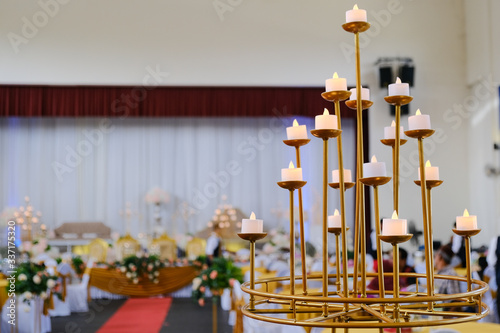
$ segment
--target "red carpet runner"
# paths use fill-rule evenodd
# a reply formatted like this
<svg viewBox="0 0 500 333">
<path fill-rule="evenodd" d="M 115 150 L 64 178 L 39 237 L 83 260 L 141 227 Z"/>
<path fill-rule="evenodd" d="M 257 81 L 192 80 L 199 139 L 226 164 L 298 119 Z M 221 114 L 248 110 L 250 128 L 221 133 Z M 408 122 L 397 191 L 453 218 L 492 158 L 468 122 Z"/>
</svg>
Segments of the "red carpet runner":
<svg viewBox="0 0 500 333">
<path fill-rule="evenodd" d="M 172 302 L 172 298 L 146 298 L 131 299 L 127 300 L 123 306 L 101 327 L 97 333 L 134 333 L 138 332 L 145 333 L 158 333 L 160 330 L 164 322 Z"/>
</svg>

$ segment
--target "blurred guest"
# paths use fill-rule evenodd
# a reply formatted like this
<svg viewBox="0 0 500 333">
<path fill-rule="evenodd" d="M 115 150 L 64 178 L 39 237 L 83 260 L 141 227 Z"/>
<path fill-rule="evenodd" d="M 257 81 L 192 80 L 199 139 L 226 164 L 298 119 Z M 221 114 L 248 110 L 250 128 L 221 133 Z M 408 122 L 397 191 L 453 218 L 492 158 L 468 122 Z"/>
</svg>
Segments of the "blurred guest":
<svg viewBox="0 0 500 333">
<path fill-rule="evenodd" d="M 500 293 L 498 289 L 498 285 L 500 280 L 500 262 L 498 259 L 500 256 L 500 236 L 493 238 L 490 243 L 488 250 L 487 260 L 488 266 L 495 270 L 495 274 L 490 278 L 490 287 L 492 291 L 496 292 L 496 308 L 498 316 L 497 318 L 500 318 Z"/>
<path fill-rule="evenodd" d="M 399 271 L 402 273 L 414 273 L 416 272 L 413 266 L 408 265 L 408 253 L 405 249 L 401 248 L 399 250 Z M 416 278 L 414 277 L 409 277 L 401 276 L 399 280 L 400 280 L 400 286 L 404 288 L 410 285 L 416 284 Z"/>
<path fill-rule="evenodd" d="M 206 245 L 205 253 L 207 257 L 207 264 L 211 264 L 214 258 L 217 257 L 221 256 L 222 251 L 221 246 L 220 227 L 219 229 L 218 223 L 214 223 L 213 230 L 210 236 L 208 237 Z"/>
<path fill-rule="evenodd" d="M 391 276 L 384 276 L 384 289 L 390 291 L 394 290 L 393 289 L 393 277 Z M 393 271 L 393 264 L 391 260 L 383 260 L 383 272 L 386 273 L 392 273 Z M 379 290 L 379 280 L 378 275 L 377 277 L 373 278 L 367 286 L 367 289 L 372 290 Z M 378 268 L 377 271 L 378 273 Z"/>
</svg>

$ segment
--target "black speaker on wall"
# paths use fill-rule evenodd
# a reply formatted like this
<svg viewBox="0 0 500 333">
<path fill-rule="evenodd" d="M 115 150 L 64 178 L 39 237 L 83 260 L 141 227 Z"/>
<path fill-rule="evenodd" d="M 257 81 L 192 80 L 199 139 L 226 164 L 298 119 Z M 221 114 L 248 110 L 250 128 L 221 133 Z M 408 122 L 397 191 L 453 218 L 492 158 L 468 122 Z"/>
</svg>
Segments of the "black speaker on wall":
<svg viewBox="0 0 500 333">
<path fill-rule="evenodd" d="M 392 68 L 391 66 L 380 66 L 379 69 L 379 73 L 380 81 L 379 79 L 380 84 L 380 88 L 387 88 L 388 85 L 392 83 L 393 83 L 393 79 Z"/>
<path fill-rule="evenodd" d="M 406 104 L 401 106 L 401 111 L 400 115 L 405 116 L 405 115 L 409 115 L 409 104 Z M 390 106 L 390 114 L 393 116 L 395 116 L 395 106 L 391 105 Z"/>
<path fill-rule="evenodd" d="M 399 68 L 399 76 L 402 82 L 409 83 L 409 86 L 412 87 L 414 86 L 414 66 L 409 64 L 405 64 Z"/>
</svg>

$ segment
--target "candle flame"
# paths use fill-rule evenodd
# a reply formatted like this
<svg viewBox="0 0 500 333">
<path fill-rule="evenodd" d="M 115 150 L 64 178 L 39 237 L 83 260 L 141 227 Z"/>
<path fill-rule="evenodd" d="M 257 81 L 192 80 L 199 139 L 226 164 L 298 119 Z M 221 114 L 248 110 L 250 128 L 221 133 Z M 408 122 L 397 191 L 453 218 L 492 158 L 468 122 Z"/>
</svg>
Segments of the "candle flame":
<svg viewBox="0 0 500 333">
<path fill-rule="evenodd" d="M 324 112 L 323 115 L 329 115 L 329 112 L 327 108 L 324 108 Z"/>
<path fill-rule="evenodd" d="M 293 122 L 293 127 L 298 127 L 299 126 L 297 121 L 295 118 Z"/>
<path fill-rule="evenodd" d="M 356 3 L 353 7 L 353 10 L 358 10 L 359 9 Z"/>
<path fill-rule="evenodd" d="M 256 219 L 255 213 L 253 212 L 252 212 L 249 219 L 254 220 Z"/>
<path fill-rule="evenodd" d="M 398 215 L 395 209 L 392 215 L 392 219 L 398 219 Z"/>
<path fill-rule="evenodd" d="M 395 83 L 397 84 L 401 84 L 402 83 L 399 77 L 398 76 Z"/>
<path fill-rule="evenodd" d="M 425 165 L 425 167 L 431 167 L 431 164 L 429 160 L 428 159 Z"/>
<path fill-rule="evenodd" d="M 291 160 L 289 164 L 289 169 L 294 169 L 295 168 L 293 163 Z"/>
<path fill-rule="evenodd" d="M 469 213 L 467 209 L 465 209 L 463 215 L 463 217 L 469 217 Z"/>
<path fill-rule="evenodd" d="M 333 77 L 334 79 L 338 78 L 338 76 L 337 72 L 334 72 Z"/>
<path fill-rule="evenodd" d="M 395 121 L 393 120 L 391 124 L 391 127 L 395 127 Z"/>
<path fill-rule="evenodd" d="M 417 109 L 416 113 L 414 114 L 418 116 L 419 115 L 421 115 L 420 109 Z"/>
<path fill-rule="evenodd" d="M 375 155 L 373 155 L 371 159 L 371 163 L 377 163 L 377 160 Z"/>
<path fill-rule="evenodd" d="M 339 216 L 339 212 L 338 209 L 335 209 L 334 216 Z"/>
</svg>

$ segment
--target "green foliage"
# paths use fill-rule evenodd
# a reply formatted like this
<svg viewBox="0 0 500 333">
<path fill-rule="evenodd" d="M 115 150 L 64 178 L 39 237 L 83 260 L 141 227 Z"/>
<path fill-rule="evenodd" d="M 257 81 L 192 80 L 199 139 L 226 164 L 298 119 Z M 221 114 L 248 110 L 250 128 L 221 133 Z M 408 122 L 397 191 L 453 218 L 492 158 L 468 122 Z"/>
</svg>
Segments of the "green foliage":
<svg viewBox="0 0 500 333">
<path fill-rule="evenodd" d="M 192 295 L 194 299 L 198 301 L 200 305 L 204 305 L 203 298 L 205 297 L 206 289 L 209 288 L 213 296 L 219 296 L 219 294 L 223 289 L 231 287 L 234 279 L 240 282 L 243 282 L 243 275 L 241 269 L 235 265 L 231 260 L 221 257 L 217 258 L 214 258 L 212 264 L 208 267 L 206 267 L 201 271 L 199 276 L 193 280 L 193 290 Z"/>
<path fill-rule="evenodd" d="M 37 264 L 29 262 L 22 263 L 18 266 L 15 275 L 15 294 L 24 294 L 25 298 L 25 301 L 29 302 L 33 296 L 39 296 L 45 300 L 48 296 L 48 289 L 52 289 L 56 286 L 57 276 L 52 276 L 47 272 L 44 264 Z"/>
<path fill-rule="evenodd" d="M 83 275 L 85 269 L 85 265 L 83 261 L 80 256 L 76 256 L 72 258 L 72 265 L 77 275 L 81 276 L 82 275 Z"/>
<path fill-rule="evenodd" d="M 158 275 L 159 277 L 159 269 L 164 267 L 164 263 L 160 259 L 159 257 L 155 255 L 143 256 L 139 257 L 134 255 L 126 258 L 120 263 L 116 263 L 116 267 L 123 273 L 127 276 L 127 277 L 132 283 L 137 284 L 144 279 L 148 279 L 155 284 L 159 282 Z"/>
</svg>

